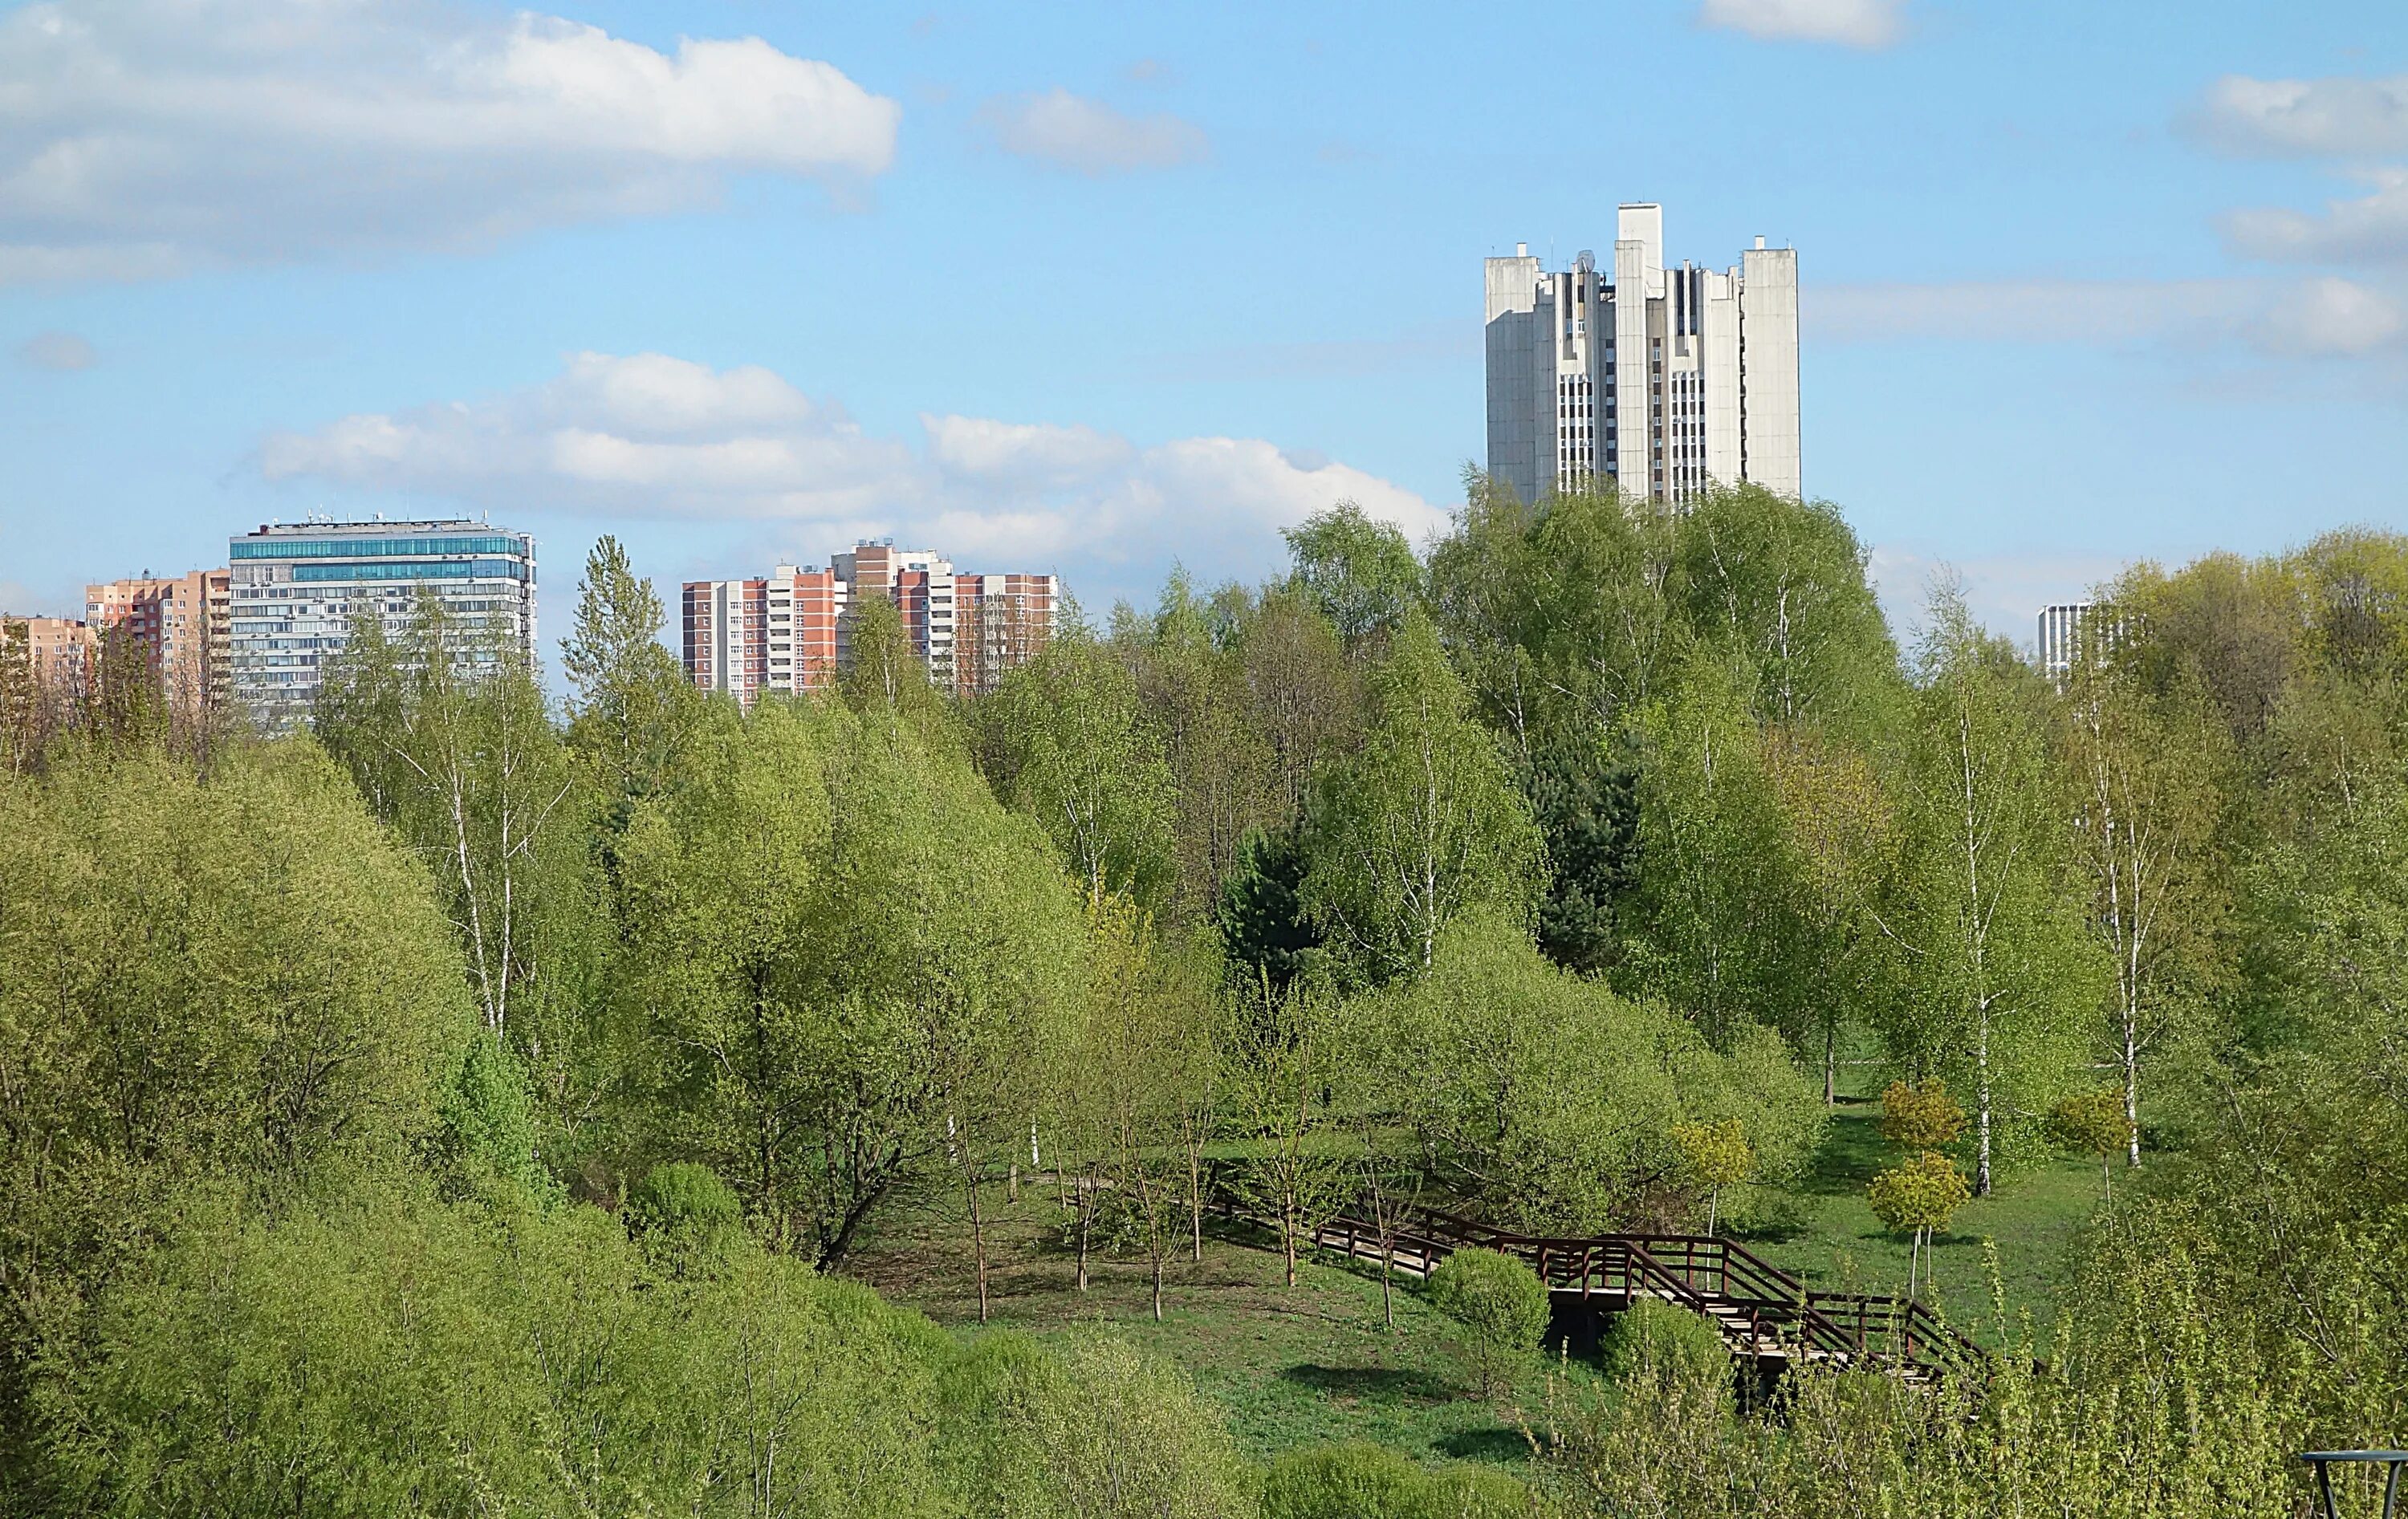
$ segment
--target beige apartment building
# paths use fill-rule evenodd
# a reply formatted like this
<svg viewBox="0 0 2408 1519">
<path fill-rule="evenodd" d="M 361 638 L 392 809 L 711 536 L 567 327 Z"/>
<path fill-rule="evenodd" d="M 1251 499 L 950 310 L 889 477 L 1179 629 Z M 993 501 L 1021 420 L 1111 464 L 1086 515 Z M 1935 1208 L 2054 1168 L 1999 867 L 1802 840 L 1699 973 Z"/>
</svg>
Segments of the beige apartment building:
<svg viewBox="0 0 2408 1519">
<path fill-rule="evenodd" d="M 220 568 L 193 571 L 174 578 L 145 575 L 87 585 L 84 621 L 94 641 L 115 635 L 131 638 L 146 654 L 172 708 L 186 714 L 220 710 L 226 701 L 231 600 L 231 571 Z"/>
</svg>

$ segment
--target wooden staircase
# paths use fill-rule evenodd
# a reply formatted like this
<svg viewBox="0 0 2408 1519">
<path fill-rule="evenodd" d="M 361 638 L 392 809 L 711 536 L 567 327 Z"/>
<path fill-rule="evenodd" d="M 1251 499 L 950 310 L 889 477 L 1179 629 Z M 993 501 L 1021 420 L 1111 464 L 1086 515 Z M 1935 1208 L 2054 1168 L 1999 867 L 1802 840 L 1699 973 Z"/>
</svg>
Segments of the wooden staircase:
<svg viewBox="0 0 2408 1519">
<path fill-rule="evenodd" d="M 1988 1356 L 1918 1300 L 1884 1295 L 1818 1292 L 1730 1240 L 1700 1236 L 1613 1234 L 1582 1237 L 1537 1237 L 1503 1230 L 1437 1209 L 1400 1209 L 1384 1250 L 1371 1212 L 1357 1207 L 1332 1216 L 1312 1231 L 1313 1242 L 1354 1258 L 1389 1264 L 1406 1274 L 1424 1278 L 1455 1249 L 1480 1246 L 1522 1258 L 1547 1283 L 1559 1311 L 1572 1306 L 1614 1313 L 1642 1296 L 1684 1307 L 1716 1323 L 1733 1354 L 1764 1362 L 1807 1362 L 1885 1372 L 1917 1382 L 1985 1374 Z"/>
</svg>

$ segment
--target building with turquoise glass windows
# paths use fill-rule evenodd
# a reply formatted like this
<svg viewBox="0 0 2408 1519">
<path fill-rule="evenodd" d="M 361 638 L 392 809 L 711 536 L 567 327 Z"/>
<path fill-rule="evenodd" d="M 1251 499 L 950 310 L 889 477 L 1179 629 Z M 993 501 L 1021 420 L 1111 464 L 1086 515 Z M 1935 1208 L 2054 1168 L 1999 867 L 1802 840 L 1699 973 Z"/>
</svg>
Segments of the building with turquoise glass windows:
<svg viewBox="0 0 2408 1519">
<path fill-rule="evenodd" d="M 229 539 L 230 602 L 227 647 L 229 694 L 235 707 L 270 732 L 306 724 L 327 664 L 343 649 L 356 616 L 376 616 L 390 636 L 404 632 L 423 593 L 437 598 L 459 634 L 454 659 L 469 666 L 507 656 L 533 660 L 536 647 L 536 562 L 533 537 L 474 521 L 352 522 L 316 521 L 271 524 Z"/>
</svg>

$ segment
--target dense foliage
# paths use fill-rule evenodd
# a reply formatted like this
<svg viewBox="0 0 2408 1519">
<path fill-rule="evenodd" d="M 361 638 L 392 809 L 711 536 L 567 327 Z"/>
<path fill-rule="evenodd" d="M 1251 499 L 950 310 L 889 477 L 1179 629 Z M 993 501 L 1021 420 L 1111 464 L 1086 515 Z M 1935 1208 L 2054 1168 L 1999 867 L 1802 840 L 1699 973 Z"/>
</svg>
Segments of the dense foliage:
<svg viewBox="0 0 2408 1519">
<path fill-rule="evenodd" d="M 35 693 L 22 658 L 0 661 L 0 1512 L 1218 1514 L 2275 1512 L 2298 1509 L 2297 1449 L 2399 1442 L 2408 1416 L 2408 541 L 2348 531 L 2276 559 L 2140 567 L 2102 591 L 2073 669 L 2035 672 L 1942 586 L 1901 654 L 1838 512 L 1739 489 L 1669 515 L 1584 494 L 1525 505 L 1476 480 L 1454 532 L 1423 549 L 1344 506 L 1291 532 L 1294 573 L 1260 589 L 1170 581 L 1156 607 L 1068 627 L 988 695 L 958 703 L 934 689 L 891 608 L 864 607 L 838 690 L 744 709 L 696 695 L 659 644 L 661 600 L 607 541 L 589 562 L 558 711 L 529 669 L 451 628 L 435 604 L 359 625 L 308 733 L 270 739 L 195 724 L 120 651 L 73 701 Z M 1341 1446 L 1251 1467 L 1189 1378 L 1100 1331 L 1059 1345 L 938 1326 L 840 1278 L 865 1229 L 905 1199 L 946 1198 L 988 1310 L 996 1199 L 1042 1188 L 1082 1289 L 1098 1254 L 1147 1264 L 1155 1317 L 1223 1206 L 1270 1229 L 1294 1286 L 1316 1224 L 1355 1199 L 1385 1236 L 1416 1200 L 1539 1231 L 1765 1229 L 1814 1160 L 1842 1068 L 1891 1083 L 1884 1216 L 1919 1238 L 2063 1146 L 2102 1162 L 2113 1183 L 2066 1261 L 2063 1324 L 1985 1324 L 1994 1377 L 1936 1389 L 1809 1369 L 1744 1406 L 1702 1320 L 1644 1309 L 1608 1337 L 1614 1385 L 1501 1375 L 1538 1456 L 1529 1483 Z M 1468 1253 L 1428 1285 L 1522 1369 L 1546 1297 Z"/>
</svg>

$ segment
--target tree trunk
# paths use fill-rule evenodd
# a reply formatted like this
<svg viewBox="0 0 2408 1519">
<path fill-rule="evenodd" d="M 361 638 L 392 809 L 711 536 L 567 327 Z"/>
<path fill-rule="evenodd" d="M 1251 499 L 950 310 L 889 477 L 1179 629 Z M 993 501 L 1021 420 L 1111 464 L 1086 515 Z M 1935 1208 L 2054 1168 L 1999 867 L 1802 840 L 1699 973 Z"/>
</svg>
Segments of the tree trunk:
<svg viewBox="0 0 2408 1519">
<path fill-rule="evenodd" d="M 1090 1238 L 1094 1203 L 1093 1175 L 1091 1167 L 1075 1203 L 1077 1223 L 1076 1290 L 1082 1293 L 1088 1290 Z"/>
<path fill-rule="evenodd" d="M 1986 1006 L 1979 1016 L 1977 1039 L 1977 1172 L 1973 1190 L 1976 1197 L 1987 1197 L 1992 1192 L 1992 1095 L 1987 1035 L 1989 1018 Z"/>
<path fill-rule="evenodd" d="M 1824 1100 L 1828 1109 L 1836 1106 L 1836 1025 L 1827 1025 L 1823 1063 Z"/>
<path fill-rule="evenodd" d="M 2138 1061 L 2137 1010 L 2128 1008 L 2124 1029 L 2123 1052 L 2124 1100 L 2127 1132 L 2127 1158 L 2128 1167 L 2138 1168 L 2142 1163 L 2141 1139 L 2138 1119 Z"/>
<path fill-rule="evenodd" d="M 958 1144 L 974 1248 L 976 1278 L 979 1305 L 979 1322 L 983 1325 L 989 1322 L 990 1311 L 987 1254 L 983 1233 L 983 1218 L 974 1160 L 965 1132 Z"/>
</svg>

